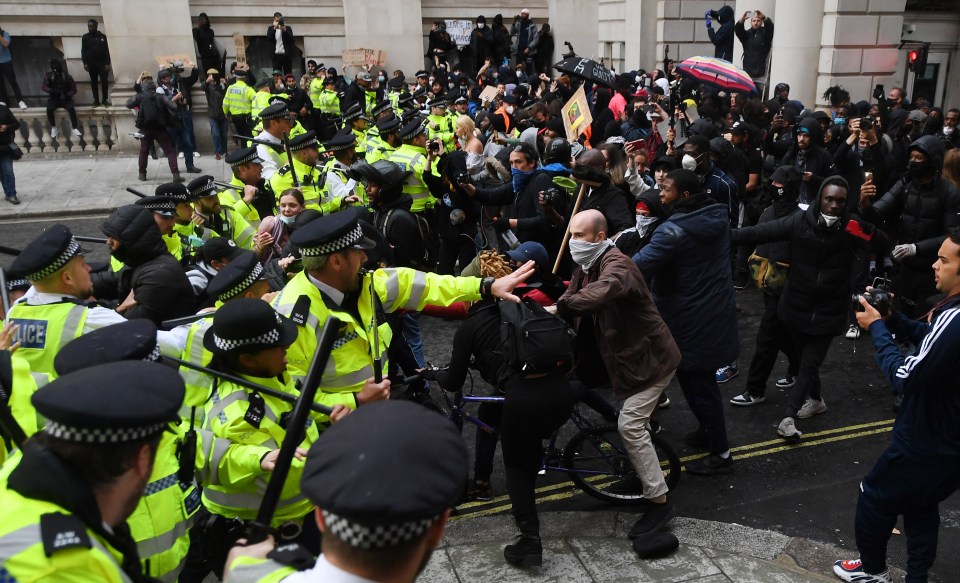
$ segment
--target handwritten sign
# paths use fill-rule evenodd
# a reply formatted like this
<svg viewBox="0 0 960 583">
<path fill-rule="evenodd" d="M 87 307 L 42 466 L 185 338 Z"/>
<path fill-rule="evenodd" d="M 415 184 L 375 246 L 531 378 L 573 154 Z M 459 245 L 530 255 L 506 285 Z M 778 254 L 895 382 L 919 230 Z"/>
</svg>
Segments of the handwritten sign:
<svg viewBox="0 0 960 583">
<path fill-rule="evenodd" d="M 382 67 L 386 60 L 386 52 L 378 49 L 364 49 L 344 49 L 341 53 L 343 66 L 360 66 L 369 65 L 372 67 Z"/>
<path fill-rule="evenodd" d="M 155 60 L 161 68 L 172 67 L 181 67 L 186 70 L 190 70 L 196 66 L 191 57 L 185 54 L 173 54 L 175 55 L 161 56 L 155 56 Z"/>
<path fill-rule="evenodd" d="M 481 104 L 487 104 L 491 103 L 498 93 L 498 88 L 494 85 L 489 85 L 484 88 L 479 97 Z"/>
<path fill-rule="evenodd" d="M 561 113 L 568 140 L 572 142 L 589 127 L 593 120 L 582 85 L 581 85 L 571 98 L 561 109 Z"/>
<path fill-rule="evenodd" d="M 589 59 L 580 59 L 574 68 L 573 73 L 576 75 L 613 88 L 615 79 L 613 73 L 601 65 Z"/>
<path fill-rule="evenodd" d="M 473 25 L 472 21 L 468 20 L 445 20 L 446 29 L 452 40 L 459 46 L 466 46 L 470 44 L 470 39 L 472 31 Z"/>
</svg>

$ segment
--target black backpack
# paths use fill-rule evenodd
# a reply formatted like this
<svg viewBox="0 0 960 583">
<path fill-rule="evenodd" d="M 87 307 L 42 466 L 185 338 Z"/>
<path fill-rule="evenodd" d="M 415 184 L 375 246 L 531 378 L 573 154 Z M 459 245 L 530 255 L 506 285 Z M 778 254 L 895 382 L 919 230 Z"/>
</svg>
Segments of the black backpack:
<svg viewBox="0 0 960 583">
<path fill-rule="evenodd" d="M 138 128 L 142 130 L 165 130 L 171 123 L 171 113 L 158 93 L 152 92 L 146 95 L 141 95 L 140 102 L 140 110 L 138 118 L 139 123 Z"/>
<path fill-rule="evenodd" d="M 522 297 L 519 304 L 509 301 L 499 301 L 501 320 L 501 336 L 504 359 L 511 368 L 527 373 L 541 373 L 559 369 L 573 361 L 576 333 L 562 318 L 549 313 L 539 304 L 530 298 Z"/>
</svg>

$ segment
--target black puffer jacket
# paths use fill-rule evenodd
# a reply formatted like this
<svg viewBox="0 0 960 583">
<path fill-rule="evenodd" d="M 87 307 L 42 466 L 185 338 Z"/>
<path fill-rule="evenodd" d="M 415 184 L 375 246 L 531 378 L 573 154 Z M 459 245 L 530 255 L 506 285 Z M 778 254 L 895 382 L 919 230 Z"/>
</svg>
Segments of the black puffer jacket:
<svg viewBox="0 0 960 583">
<path fill-rule="evenodd" d="M 927 269 L 935 258 L 949 228 L 960 226 L 960 192 L 948 181 L 941 176 L 945 150 L 943 142 L 935 136 L 927 135 L 919 138 L 910 145 L 909 150 L 918 150 L 931 159 L 936 168 L 936 174 L 932 182 L 923 184 L 905 177 L 897 181 L 889 191 L 869 208 L 864 209 L 864 216 L 874 222 L 888 224 L 899 232 L 898 240 L 900 244 L 917 244 L 917 254 L 904 260 L 905 265 L 918 269 Z"/>
<path fill-rule="evenodd" d="M 841 177 L 831 177 L 823 182 L 815 200 L 805 212 L 789 214 L 780 219 L 733 231 L 734 243 L 747 244 L 789 241 L 790 268 L 786 286 L 780 300 L 778 311 L 779 318 L 796 331 L 811 335 L 837 335 L 847 329 L 847 317 L 852 291 L 851 273 L 855 259 L 854 249 L 865 247 L 884 254 L 889 250 L 888 241 L 881 231 L 846 212 L 832 228 L 826 226 L 820 214 L 820 198 L 824 187 L 829 184 L 837 184 L 849 188 Z"/>
<path fill-rule="evenodd" d="M 122 302 L 133 291 L 136 304 L 124 314 L 129 319 L 150 319 L 159 325 L 164 320 L 185 316 L 194 313 L 196 297 L 180 263 L 168 252 L 151 211 L 137 205 L 128 205 L 118 209 L 108 217 L 100 228 L 104 234 L 120 241 L 120 247 L 113 255 L 126 265 L 118 274 L 118 297 Z"/>
</svg>

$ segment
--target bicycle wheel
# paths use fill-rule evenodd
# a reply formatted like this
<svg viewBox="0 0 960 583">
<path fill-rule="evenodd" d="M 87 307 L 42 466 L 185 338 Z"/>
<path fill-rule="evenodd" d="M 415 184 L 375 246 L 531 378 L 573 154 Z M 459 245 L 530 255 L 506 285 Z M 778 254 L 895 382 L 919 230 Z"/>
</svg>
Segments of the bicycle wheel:
<svg viewBox="0 0 960 583">
<path fill-rule="evenodd" d="M 604 501 L 617 504 L 638 504 L 644 501 L 641 483 L 628 456 L 616 426 L 600 426 L 586 429 L 572 437 L 565 450 L 564 462 L 571 480 L 587 494 Z M 680 460 L 671 447 L 663 440 L 651 434 L 652 440 L 663 469 L 665 481 L 671 490 L 678 483 L 680 474 Z"/>
</svg>

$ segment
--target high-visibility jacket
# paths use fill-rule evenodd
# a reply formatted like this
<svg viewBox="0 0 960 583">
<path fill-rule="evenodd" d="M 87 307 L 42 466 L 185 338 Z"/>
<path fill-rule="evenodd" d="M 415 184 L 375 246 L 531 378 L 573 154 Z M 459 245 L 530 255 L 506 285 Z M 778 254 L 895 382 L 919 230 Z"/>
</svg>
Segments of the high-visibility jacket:
<svg viewBox="0 0 960 583">
<path fill-rule="evenodd" d="M 270 105 L 270 99 L 274 97 L 276 94 L 269 92 L 257 91 L 253 99 L 251 111 L 251 115 L 256 118 L 259 118 L 261 111 Z"/>
<path fill-rule="evenodd" d="M 203 485 L 203 503 L 209 512 L 230 518 L 236 517 L 246 520 L 254 519 L 260 506 L 271 473 L 261 469 L 261 460 L 267 453 L 280 447 L 286 432 L 280 424 L 282 416 L 292 410 L 292 405 L 273 396 L 260 394 L 226 381 L 219 381 L 205 407 L 206 427 L 219 439 L 206 462 L 208 467 L 207 480 Z M 300 481 L 305 462 L 294 459 L 271 524 L 274 528 L 287 521 L 299 521 L 313 509 L 313 505 L 301 492 Z M 237 375 L 247 380 L 296 396 L 297 392 L 291 383 L 282 383 L 275 378 L 266 378 Z M 316 441 L 320 432 L 316 417 L 312 416 L 307 420 L 306 435 L 300 446 L 306 449 Z M 252 410 L 261 406 L 258 422 L 250 421 Z"/>
<path fill-rule="evenodd" d="M 344 192 L 338 192 L 338 184 L 346 185 L 351 179 L 347 172 L 349 168 L 332 157 L 325 164 L 323 170 L 326 177 L 326 183 L 325 187 L 331 197 L 337 197 L 348 196 L 343 188 Z M 369 201 L 364 187 L 362 183 L 356 181 L 352 191 L 360 200 L 362 204 L 369 205 Z"/>
<path fill-rule="evenodd" d="M 340 100 L 336 91 L 328 89 L 322 89 L 318 96 L 314 106 L 323 114 L 335 117 L 339 117 L 341 114 Z"/>
<path fill-rule="evenodd" d="M 89 307 L 81 302 L 64 299 L 60 302 L 35 305 L 24 300 L 12 306 L 7 316 L 7 321 L 18 324 L 19 329 L 12 341 L 22 343 L 15 355 L 25 360 L 32 372 L 46 374 L 55 379 L 56 375 L 53 363 L 56 356 L 65 345 L 83 333 Z"/>
<path fill-rule="evenodd" d="M 366 162 L 370 164 L 380 160 L 388 160 L 396 150 L 396 148 L 392 147 L 388 142 L 377 136 L 377 142 L 372 149 L 368 149 L 366 157 Z"/>
<path fill-rule="evenodd" d="M 301 184 L 300 189 L 305 199 L 305 208 L 317 210 L 324 214 L 327 214 L 341 210 L 342 198 L 336 198 L 332 196 L 326 184 L 326 173 L 319 168 L 307 165 L 294 158 L 293 163 L 293 168 Z M 281 167 L 273 176 L 270 181 L 272 189 L 276 196 L 278 206 L 280 197 L 285 190 L 294 187 L 293 176 L 289 163 Z"/>
<path fill-rule="evenodd" d="M 430 192 L 422 177 L 426 166 L 427 158 L 426 149 L 409 144 L 403 144 L 394 151 L 389 160 L 399 165 L 409 173 L 402 188 L 403 193 L 410 194 L 413 200 L 411 207 L 411 212 L 419 212 L 433 208 L 436 204 L 436 199 Z M 435 176 L 440 177 L 435 165 L 432 165 L 430 172 Z"/>
<path fill-rule="evenodd" d="M 364 92 L 364 114 L 369 117 L 373 117 L 372 110 L 376 105 L 378 101 L 377 96 L 377 92 L 368 90 Z"/>
<path fill-rule="evenodd" d="M 135 510 L 127 520 L 133 538 L 137 544 L 139 557 L 147 574 L 169 583 L 175 583 L 184 565 L 190 544 L 189 533 L 195 515 L 201 504 L 200 492 L 195 483 L 184 484 L 179 479 L 178 473 L 180 468 L 178 453 L 181 444 L 180 435 L 168 431 L 162 434 L 157 450 L 152 472 L 144 493 Z"/>
<path fill-rule="evenodd" d="M 222 206 L 219 216 L 220 229 L 213 229 L 214 219 L 209 220 L 202 226 L 194 226 L 194 234 L 199 237 L 205 235 L 208 239 L 212 236 L 224 237 L 230 239 L 239 247 L 243 249 L 252 250 L 255 231 L 245 219 L 230 206 Z"/>
<path fill-rule="evenodd" d="M 224 189 L 218 194 L 218 198 L 222 206 L 227 206 L 232 208 L 236 213 L 244 218 L 250 226 L 255 230 L 259 227 L 261 221 L 259 213 L 255 207 L 247 203 L 244 199 L 242 190 L 228 189 Z M 246 185 L 238 178 L 234 176 L 230 179 L 230 184 L 243 188 Z M 257 196 L 266 196 L 273 199 L 273 193 L 271 192 L 261 193 Z M 263 181 L 263 187 L 269 189 L 269 182 Z"/>
<path fill-rule="evenodd" d="M 45 425 L 45 420 L 32 405 L 31 397 L 39 388 L 45 386 L 50 378 L 47 374 L 31 372 L 28 361 L 21 356 L 15 351 L 11 358 L 12 363 L 13 379 L 8 403 L 14 418 L 27 437 L 31 436 Z"/>
<path fill-rule="evenodd" d="M 397 117 L 401 117 L 402 111 L 399 106 L 399 101 L 402 95 L 400 92 L 390 91 L 387 96 L 389 102 L 394 113 Z"/>
<path fill-rule="evenodd" d="M 361 130 L 354 128 L 351 129 L 355 137 L 355 150 L 357 153 L 358 159 L 362 159 L 365 155 L 366 151 L 365 147 L 366 137 L 368 130 Z"/>
<path fill-rule="evenodd" d="M 443 143 L 445 152 L 449 153 L 456 150 L 454 123 L 447 115 L 435 116 L 437 115 L 430 115 L 426 118 L 430 123 L 438 126 L 438 129 L 433 129 L 430 124 L 426 126 L 428 137 L 432 140 L 439 140 Z"/>
<path fill-rule="evenodd" d="M 324 89 L 324 79 L 319 77 L 312 79 L 308 88 L 308 95 L 314 110 L 319 110 L 320 106 L 320 96 Z"/>
<path fill-rule="evenodd" d="M 480 278 L 444 276 L 403 268 L 377 269 L 373 274 L 364 276 L 357 305 L 360 317 L 359 322 L 350 314 L 324 298 L 319 289 L 304 272 L 296 274 L 274 300 L 273 306 L 282 315 L 304 322 L 295 341 L 287 350 L 288 371 L 295 380 L 305 376 L 316 349 L 318 336 L 328 317 L 332 316 L 341 321 L 331 358 L 324 369 L 316 401 L 331 406 L 338 403 L 355 406 L 353 395 L 361 390 L 368 379 L 373 378 L 373 301 L 370 283 L 373 277 L 373 288 L 386 314 L 399 309 L 420 311 L 427 305 L 448 305 L 457 301 L 479 299 Z M 392 335 L 390 327 L 385 321 L 379 324 L 379 346 L 376 351 L 383 360 L 383 371 L 388 370 L 387 351 Z M 302 295 L 309 299 L 309 310 L 305 313 L 294 314 L 297 302 Z"/>
<path fill-rule="evenodd" d="M 130 579 L 121 569 L 117 561 L 120 554 L 94 532 L 86 528 L 82 521 L 60 506 L 51 502 L 25 497 L 4 485 L 0 490 L 0 581 L 15 583 L 27 583 L 37 581 L 55 581 L 59 583 L 86 583 L 92 581 L 112 583 L 130 583 Z M 43 525 L 41 517 L 52 514 L 56 520 Z M 50 543 L 49 556 L 44 540 Z"/>
<path fill-rule="evenodd" d="M 236 115 L 250 115 L 252 110 L 252 105 L 256 94 L 255 90 L 243 81 L 238 79 L 232 84 L 228 86 L 223 100 L 222 107 L 223 113 L 229 116 Z"/>
</svg>

